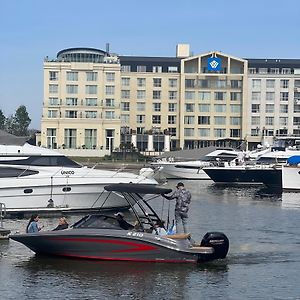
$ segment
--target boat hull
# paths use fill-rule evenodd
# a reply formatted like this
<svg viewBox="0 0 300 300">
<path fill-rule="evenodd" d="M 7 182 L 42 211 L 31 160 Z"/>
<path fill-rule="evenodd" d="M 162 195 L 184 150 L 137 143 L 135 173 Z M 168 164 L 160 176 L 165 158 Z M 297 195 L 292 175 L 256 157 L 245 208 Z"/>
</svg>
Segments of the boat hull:
<svg viewBox="0 0 300 300">
<path fill-rule="evenodd" d="M 282 169 L 282 189 L 285 191 L 300 191 L 300 167 L 298 166 L 283 166 Z"/>
<path fill-rule="evenodd" d="M 104 233 L 98 230 L 90 230 L 89 234 L 81 232 L 86 230 L 74 229 L 62 231 L 58 234 L 54 232 L 31 234 L 13 235 L 9 237 L 14 240 L 22 243 L 37 254 L 51 255 L 58 256 L 99 260 L 139 261 L 150 262 L 195 263 L 215 259 L 213 247 L 204 247 L 200 250 L 192 250 L 187 248 L 188 240 L 173 240 L 169 238 L 141 232 L 137 232 L 114 230 L 110 230 L 110 234 Z"/>
</svg>

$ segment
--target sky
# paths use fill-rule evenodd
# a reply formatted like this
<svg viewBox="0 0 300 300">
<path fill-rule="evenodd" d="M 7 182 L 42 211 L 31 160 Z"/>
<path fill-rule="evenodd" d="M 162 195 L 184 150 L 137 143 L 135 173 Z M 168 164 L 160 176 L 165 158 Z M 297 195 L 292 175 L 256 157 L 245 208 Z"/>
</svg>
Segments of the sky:
<svg viewBox="0 0 300 300">
<path fill-rule="evenodd" d="M 243 58 L 300 58 L 300 33 L 299 28 L 300 0 L 216 0 L 212 1 L 196 0 L 90 0 L 86 1 L 72 0 L 0 0 L 0 108 L 7 117 L 14 114 L 19 105 L 25 105 L 32 121 L 29 127 L 33 129 L 40 129 L 43 98 L 43 57 L 55 58 L 59 50 L 75 47 L 89 47 L 105 50 L 106 43 L 110 43 L 110 51 L 122 55 L 145 56 L 176 56 L 176 44 L 183 43 L 190 44 L 190 50 L 195 55 L 212 51 L 220 51 L 227 54 Z"/>
</svg>

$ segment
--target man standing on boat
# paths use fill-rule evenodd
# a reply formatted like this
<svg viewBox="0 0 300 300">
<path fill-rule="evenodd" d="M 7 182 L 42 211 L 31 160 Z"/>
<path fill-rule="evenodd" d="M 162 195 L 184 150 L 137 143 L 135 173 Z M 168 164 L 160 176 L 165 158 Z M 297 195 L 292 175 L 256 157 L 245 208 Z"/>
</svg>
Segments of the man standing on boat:
<svg viewBox="0 0 300 300">
<path fill-rule="evenodd" d="M 187 230 L 187 224 L 189 205 L 191 201 L 191 193 L 187 190 L 185 188 L 183 183 L 179 182 L 176 187 L 177 189 L 170 195 L 163 195 L 165 198 L 169 200 L 176 199 L 175 212 L 176 233 L 179 233 L 179 224 L 181 220 L 183 227 L 183 229 L 184 233 L 188 233 Z"/>
</svg>

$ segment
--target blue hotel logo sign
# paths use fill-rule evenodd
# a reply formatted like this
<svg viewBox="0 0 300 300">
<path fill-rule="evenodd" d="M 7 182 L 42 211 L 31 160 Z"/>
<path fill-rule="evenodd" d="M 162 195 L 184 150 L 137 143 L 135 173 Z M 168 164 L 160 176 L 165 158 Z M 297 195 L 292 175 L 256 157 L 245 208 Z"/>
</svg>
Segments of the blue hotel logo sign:
<svg viewBox="0 0 300 300">
<path fill-rule="evenodd" d="M 207 68 L 208 66 L 208 71 L 221 71 L 222 62 L 221 58 L 215 57 L 212 57 L 208 58 L 208 63 Z"/>
</svg>

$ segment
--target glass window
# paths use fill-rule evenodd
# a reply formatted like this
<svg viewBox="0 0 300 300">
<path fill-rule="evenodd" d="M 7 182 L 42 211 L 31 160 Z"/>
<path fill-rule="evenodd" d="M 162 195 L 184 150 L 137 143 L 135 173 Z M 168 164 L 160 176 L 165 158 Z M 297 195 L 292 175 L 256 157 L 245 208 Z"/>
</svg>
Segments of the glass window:
<svg viewBox="0 0 300 300">
<path fill-rule="evenodd" d="M 65 129 L 64 132 L 64 140 L 65 148 L 68 149 L 76 149 L 76 140 L 77 130 L 75 129 Z"/>
<path fill-rule="evenodd" d="M 178 67 L 176 66 L 168 66 L 168 72 L 170 73 L 174 73 L 178 72 Z"/>
<path fill-rule="evenodd" d="M 153 73 L 161 73 L 162 71 L 162 66 L 153 66 L 152 69 Z"/>
<path fill-rule="evenodd" d="M 288 105 L 286 104 L 280 104 L 280 113 L 288 113 Z M 296 108 L 296 104 L 294 107 L 294 110 Z M 297 111 L 293 111 L 295 112 Z"/>
<path fill-rule="evenodd" d="M 105 101 L 105 106 L 108 107 L 115 107 L 115 100 L 111 98 L 106 98 Z"/>
<path fill-rule="evenodd" d="M 266 113 L 274 113 L 274 104 L 266 104 Z"/>
<path fill-rule="evenodd" d="M 115 119 L 115 112 L 113 111 L 105 111 L 105 119 Z"/>
<path fill-rule="evenodd" d="M 86 85 L 86 94 L 97 94 L 97 85 Z"/>
<path fill-rule="evenodd" d="M 65 117 L 68 118 L 77 118 L 77 111 L 71 110 L 66 110 L 65 113 Z"/>
<path fill-rule="evenodd" d="M 144 90 L 137 90 L 137 99 L 145 99 L 146 97 L 146 91 Z"/>
<path fill-rule="evenodd" d="M 214 116 L 214 121 L 215 125 L 225 125 L 226 123 L 226 117 L 220 116 L 216 116 L 215 118 Z"/>
<path fill-rule="evenodd" d="M 200 138 L 201 137 L 209 137 L 210 135 L 210 129 L 208 128 L 199 128 L 198 130 Z"/>
<path fill-rule="evenodd" d="M 85 105 L 88 106 L 97 106 L 97 98 L 85 98 Z"/>
<path fill-rule="evenodd" d="M 214 129 L 214 136 L 218 138 L 226 137 L 225 136 L 226 134 L 226 130 L 224 129 Z"/>
<path fill-rule="evenodd" d="M 48 101 L 48 105 L 59 105 L 59 99 L 56 97 L 50 97 Z"/>
<path fill-rule="evenodd" d="M 95 149 L 97 144 L 97 129 L 85 129 L 85 148 L 88 149 Z"/>
<path fill-rule="evenodd" d="M 177 79 L 169 79 L 169 87 L 174 88 L 172 87 L 177 87 Z"/>
<path fill-rule="evenodd" d="M 115 86 L 105 86 L 105 89 L 106 95 L 114 95 L 115 93 Z"/>
<path fill-rule="evenodd" d="M 273 92 L 266 92 L 266 101 L 269 101 L 274 102 L 275 100 L 275 93 Z"/>
<path fill-rule="evenodd" d="M 128 124 L 130 119 L 130 116 L 128 115 L 121 114 L 120 118 L 122 123 L 124 123 Z"/>
<path fill-rule="evenodd" d="M 230 81 L 231 85 L 231 88 L 236 88 L 234 89 L 238 88 L 241 88 L 242 86 L 242 81 L 240 80 L 232 80 Z"/>
<path fill-rule="evenodd" d="M 161 91 L 153 91 L 153 99 L 161 99 Z"/>
<path fill-rule="evenodd" d="M 138 65 L 137 68 L 137 72 L 146 72 L 146 66 L 144 66 Z"/>
<path fill-rule="evenodd" d="M 49 80 L 52 81 L 57 81 L 58 79 L 58 72 L 56 71 L 49 71 Z"/>
<path fill-rule="evenodd" d="M 78 92 L 78 85 L 66 85 L 66 93 L 69 94 L 77 94 Z"/>
<path fill-rule="evenodd" d="M 126 77 L 122 77 L 121 80 L 121 85 L 124 86 L 130 86 L 130 78 Z"/>
<path fill-rule="evenodd" d="M 184 124 L 194 124 L 195 122 L 195 117 L 193 116 L 184 116 Z"/>
<path fill-rule="evenodd" d="M 241 111 L 241 106 L 239 105 L 232 105 L 234 104 L 230 105 L 231 114 L 232 113 L 240 113 Z"/>
<path fill-rule="evenodd" d="M 209 92 L 199 92 L 199 100 L 204 101 L 210 100 L 211 99 L 210 95 L 212 94 Z"/>
<path fill-rule="evenodd" d="M 47 148 L 56 149 L 57 149 L 56 134 L 56 129 L 52 128 L 47 128 Z"/>
<path fill-rule="evenodd" d="M 97 81 L 98 73 L 96 72 L 86 72 L 86 81 Z"/>
<path fill-rule="evenodd" d="M 160 124 L 161 122 L 161 116 L 159 115 L 153 115 L 152 118 L 152 123 L 155 124 Z"/>
<path fill-rule="evenodd" d="M 252 113 L 259 113 L 260 111 L 260 104 L 253 104 L 252 103 L 251 108 Z"/>
<path fill-rule="evenodd" d="M 226 98 L 226 92 L 217 92 L 213 93 L 215 94 L 215 100 L 225 100 Z"/>
<path fill-rule="evenodd" d="M 261 80 L 259 79 L 252 79 L 252 88 L 255 89 L 260 89 L 261 87 Z"/>
<path fill-rule="evenodd" d="M 70 97 L 66 98 L 66 105 L 71 106 L 77 106 L 78 98 L 68 98 Z"/>
<path fill-rule="evenodd" d="M 186 137 L 193 136 L 194 136 L 194 128 L 184 128 L 184 134 Z"/>
<path fill-rule="evenodd" d="M 153 78 L 153 87 L 161 87 L 161 78 Z"/>
<path fill-rule="evenodd" d="M 121 72 L 131 72 L 131 66 L 129 65 L 122 65 L 121 68 Z"/>
<path fill-rule="evenodd" d="M 58 111 L 56 110 L 48 110 L 48 118 L 57 118 L 58 116 Z"/>
<path fill-rule="evenodd" d="M 168 111 L 171 112 L 176 112 L 177 110 L 177 104 L 175 103 L 169 103 L 168 106 Z"/>
<path fill-rule="evenodd" d="M 130 90 L 121 90 L 121 99 L 130 99 Z"/>
<path fill-rule="evenodd" d="M 58 92 L 58 85 L 56 84 L 49 84 L 49 93 L 52 94 L 57 94 Z"/>
<path fill-rule="evenodd" d="M 170 91 L 168 92 L 169 94 L 169 100 L 177 100 L 177 91 Z"/>
<path fill-rule="evenodd" d="M 254 125 L 260 125 L 260 117 L 258 116 L 252 116 L 251 119 L 251 124 Z"/>
<path fill-rule="evenodd" d="M 146 83 L 146 79 L 144 78 L 137 78 L 137 86 L 140 87 L 145 87 Z"/>
<path fill-rule="evenodd" d="M 145 115 L 137 115 L 137 123 L 144 123 L 145 121 Z"/>
<path fill-rule="evenodd" d="M 266 88 L 275 88 L 275 80 L 271 79 L 267 79 L 266 82 Z"/>
<path fill-rule="evenodd" d="M 215 106 L 214 104 L 215 112 L 219 112 L 222 113 L 226 112 L 226 105 L 222 105 L 216 104 Z"/>
<path fill-rule="evenodd" d="M 88 118 L 97 118 L 97 112 L 95 111 L 86 111 L 85 113 L 85 117 Z"/>
<path fill-rule="evenodd" d="M 160 110 L 161 112 L 161 103 L 153 103 L 153 111 L 159 112 Z"/>
<path fill-rule="evenodd" d="M 168 116 L 168 124 L 176 124 L 176 116 Z"/>
<path fill-rule="evenodd" d="M 196 80 L 194 79 L 185 79 L 185 88 L 195 88 L 196 86 Z"/>
<path fill-rule="evenodd" d="M 187 103 L 189 104 L 185 104 L 185 111 L 188 112 L 194 112 L 194 104 L 191 104 Z"/>
<path fill-rule="evenodd" d="M 288 101 L 289 95 L 289 93 L 287 92 L 280 92 L 280 101 Z"/>
<path fill-rule="evenodd" d="M 288 117 L 280 117 L 279 120 L 279 125 L 282 126 L 287 126 L 288 124 Z"/>
<path fill-rule="evenodd" d="M 210 112 L 210 104 L 199 104 L 199 112 Z"/>
<path fill-rule="evenodd" d="M 208 116 L 198 116 L 198 124 L 201 125 L 201 124 L 204 125 L 210 125 L 210 117 Z"/>
<path fill-rule="evenodd" d="M 128 102 L 121 102 L 121 110 L 124 111 L 130 111 L 130 103 Z"/>
<path fill-rule="evenodd" d="M 251 96 L 252 101 L 260 101 L 261 95 L 261 93 L 259 92 L 252 92 L 252 98 Z"/>
<path fill-rule="evenodd" d="M 274 117 L 268 117 L 270 116 L 266 117 L 266 125 L 274 125 Z"/>
<path fill-rule="evenodd" d="M 143 102 L 137 102 L 137 111 L 145 111 L 145 103 Z"/>
<path fill-rule="evenodd" d="M 241 118 L 239 117 L 230 117 L 230 125 L 241 125 Z"/>
<path fill-rule="evenodd" d="M 230 92 L 230 100 L 233 101 L 241 101 L 242 99 L 242 93 L 240 92 Z"/>
<path fill-rule="evenodd" d="M 288 88 L 289 86 L 289 80 L 280 80 L 280 87 L 283 88 Z"/>
<path fill-rule="evenodd" d="M 185 94 L 185 99 L 188 100 L 195 100 L 195 92 L 191 91 L 186 91 Z"/>
<path fill-rule="evenodd" d="M 66 73 L 67 77 L 67 81 L 78 81 L 78 72 L 70 71 L 72 72 L 68 72 Z"/>
<path fill-rule="evenodd" d="M 115 80 L 115 73 L 111 72 L 108 72 L 104 75 L 106 75 L 106 81 L 109 82 L 114 82 Z"/>
</svg>

